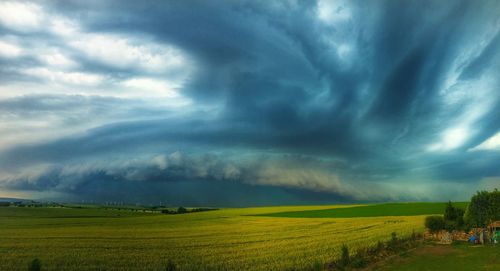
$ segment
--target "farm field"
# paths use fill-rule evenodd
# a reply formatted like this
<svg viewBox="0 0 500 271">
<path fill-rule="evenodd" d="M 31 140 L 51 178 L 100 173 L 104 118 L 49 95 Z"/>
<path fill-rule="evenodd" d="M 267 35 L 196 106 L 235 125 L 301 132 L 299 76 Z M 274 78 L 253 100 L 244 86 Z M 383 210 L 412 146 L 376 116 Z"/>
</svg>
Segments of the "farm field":
<svg viewBox="0 0 500 271">
<path fill-rule="evenodd" d="M 428 245 L 417 249 L 402 256 L 393 258 L 385 262 L 378 263 L 381 266 L 373 268 L 373 270 L 388 271 L 429 271 L 438 269 L 444 271 L 448 270 L 452 271 L 461 270 L 465 271 L 488 270 L 500 270 L 500 246 L 486 245 L 487 246 L 471 245 L 464 243 L 457 243 L 451 246 L 445 245 Z"/>
<path fill-rule="evenodd" d="M 169 260 L 176 264 L 179 270 L 266 270 L 309 269 L 315 265 L 330 262 L 339 255 L 340 246 L 345 242 L 352 251 L 359 247 L 369 246 L 380 240 L 388 240 L 392 231 L 402 235 L 408 235 L 414 231 L 423 231 L 424 216 L 392 216 L 337 218 L 317 218 L 269 217 L 261 214 L 329 210 L 342 210 L 356 206 L 337 205 L 333 206 L 304 206 L 225 209 L 214 211 L 176 215 L 99 209 L 37 208 L 0 207 L 0 270 L 27 270 L 28 263 L 36 258 L 40 259 L 44 270 L 164 270 Z"/>
<path fill-rule="evenodd" d="M 386 203 L 382 204 L 378 204 L 359 206 L 355 206 L 351 208 L 342 208 L 324 209 L 310 210 L 290 211 L 265 214 L 261 216 L 284 217 L 309 218 L 343 218 L 366 217 L 393 216 L 410 216 L 421 215 L 442 214 L 445 209 L 446 203 Z M 467 202 L 459 202 L 453 204 L 460 208 L 465 209 L 467 205 Z"/>
</svg>

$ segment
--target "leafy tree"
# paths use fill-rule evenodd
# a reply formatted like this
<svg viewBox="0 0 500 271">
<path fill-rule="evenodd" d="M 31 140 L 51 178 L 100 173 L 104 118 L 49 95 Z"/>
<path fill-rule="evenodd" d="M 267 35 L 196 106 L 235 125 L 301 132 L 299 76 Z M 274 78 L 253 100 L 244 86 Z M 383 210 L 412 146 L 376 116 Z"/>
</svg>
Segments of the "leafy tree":
<svg viewBox="0 0 500 271">
<path fill-rule="evenodd" d="M 444 215 L 444 219 L 446 220 L 455 221 L 457 217 L 456 208 L 452 205 L 451 201 L 449 201 L 445 209 Z"/>
<path fill-rule="evenodd" d="M 181 207 L 178 208 L 177 213 L 179 214 L 183 214 L 188 212 L 187 209 L 181 206 Z"/>
<path fill-rule="evenodd" d="M 471 201 L 465 213 L 465 219 L 467 223 L 470 227 L 484 227 L 493 221 L 500 220 L 500 192 L 496 188 L 493 192 L 483 191 L 478 191 L 471 199 Z"/>
<path fill-rule="evenodd" d="M 441 216 L 427 216 L 425 220 L 425 225 L 429 230 L 431 233 L 435 233 L 445 228 L 445 222 L 443 217 Z"/>
<path fill-rule="evenodd" d="M 491 216 L 491 220 L 494 221 L 500 220 L 500 191 L 497 189 L 493 190 L 495 191 L 490 192 L 490 204 Z"/>
<path fill-rule="evenodd" d="M 450 232 L 454 230 L 460 230 L 464 228 L 464 221 L 463 217 L 465 211 L 459 208 L 452 205 L 451 201 L 449 201 L 445 209 L 444 216 L 445 225 L 445 229 Z"/>
</svg>

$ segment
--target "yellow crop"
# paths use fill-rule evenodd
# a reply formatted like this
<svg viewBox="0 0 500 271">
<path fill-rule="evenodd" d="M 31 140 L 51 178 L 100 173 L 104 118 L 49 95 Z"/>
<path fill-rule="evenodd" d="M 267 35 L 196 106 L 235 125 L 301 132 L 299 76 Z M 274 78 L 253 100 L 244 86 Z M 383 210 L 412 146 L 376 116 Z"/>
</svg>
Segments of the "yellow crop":
<svg viewBox="0 0 500 271">
<path fill-rule="evenodd" d="M 316 263 L 327 263 L 336 258 L 343 243 L 347 244 L 351 250 L 361 247 L 372 246 L 379 240 L 388 240 L 391 232 L 396 232 L 400 235 L 409 235 L 413 230 L 422 232 L 424 216 L 397 217 L 349 218 L 286 218 L 251 216 L 255 214 L 302 210 L 310 210 L 341 207 L 347 206 L 297 206 L 293 207 L 275 207 L 232 209 L 177 215 L 143 214 L 131 214 L 127 211 L 119 211 L 85 210 L 71 209 L 71 212 L 81 212 L 81 216 L 67 217 L 58 215 L 59 210 L 55 208 L 7 208 L 0 208 L 0 270 L 26 270 L 29 262 L 35 258 L 41 259 L 43 270 L 164 270 L 169 259 L 181 270 L 266 270 L 304 269 L 312 267 Z M 22 212 L 26 209 L 41 215 L 35 216 L 12 215 L 13 209 L 17 212 Z"/>
</svg>

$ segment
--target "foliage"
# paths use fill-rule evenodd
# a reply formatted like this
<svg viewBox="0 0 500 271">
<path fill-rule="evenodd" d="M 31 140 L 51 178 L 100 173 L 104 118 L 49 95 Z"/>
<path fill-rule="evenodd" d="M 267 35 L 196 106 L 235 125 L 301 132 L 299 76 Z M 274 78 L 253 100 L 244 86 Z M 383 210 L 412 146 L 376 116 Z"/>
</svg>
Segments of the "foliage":
<svg viewBox="0 0 500 271">
<path fill-rule="evenodd" d="M 500 220 L 500 191 L 497 189 L 496 189 L 491 192 L 490 193 L 490 207 L 491 215 L 490 213 L 491 219 L 491 220 L 495 221 Z"/>
<path fill-rule="evenodd" d="M 408 237 L 398 238 L 396 233 L 394 231 L 391 235 L 391 239 L 384 243 L 379 241 L 376 245 L 366 248 L 358 248 L 355 255 L 350 256 L 348 248 L 344 243 L 341 248 L 341 257 L 329 265 L 330 269 L 348 270 L 351 268 L 363 268 L 370 262 L 375 262 L 392 254 L 405 253 L 408 249 L 416 247 L 419 243 L 418 240 L 422 239 L 422 235 L 415 233 Z"/>
<path fill-rule="evenodd" d="M 177 210 L 177 213 L 180 214 L 187 213 L 188 212 L 187 209 L 181 206 L 181 208 L 180 206 Z"/>
<path fill-rule="evenodd" d="M 173 261 L 169 259 L 166 266 L 165 271 L 176 271 L 177 269 L 177 268 Z"/>
<path fill-rule="evenodd" d="M 41 261 L 37 258 L 33 260 L 30 264 L 28 270 L 31 271 L 40 271 L 41 269 Z"/>
<path fill-rule="evenodd" d="M 445 228 L 445 222 L 443 217 L 441 216 L 427 216 L 425 220 L 425 227 L 428 228 L 431 233 L 435 233 Z"/>
<path fill-rule="evenodd" d="M 347 267 L 350 263 L 350 258 L 348 246 L 345 244 L 343 244 L 341 248 L 341 257 L 339 263 L 340 266 L 343 267 Z"/>
<path fill-rule="evenodd" d="M 455 230 L 463 230 L 464 228 L 464 210 L 458 207 L 454 207 L 451 202 L 450 200 L 445 208 L 444 217 L 445 224 L 444 228 L 449 232 L 451 232 Z"/>
<path fill-rule="evenodd" d="M 483 191 L 478 191 L 471 199 L 471 201 L 465 213 L 465 220 L 470 227 L 484 227 L 493 221 L 500 220 L 500 192 L 496 188 L 493 192 Z"/>
<path fill-rule="evenodd" d="M 392 232 L 391 235 L 391 242 L 397 242 L 398 238 L 397 240 L 397 233 L 396 232 Z"/>
<path fill-rule="evenodd" d="M 165 209 L 161 210 L 160 212 L 163 214 L 179 214 L 192 213 L 210 211 L 214 211 L 219 209 L 213 208 L 196 208 L 188 209 L 183 207 L 179 207 L 177 210 Z"/>
</svg>

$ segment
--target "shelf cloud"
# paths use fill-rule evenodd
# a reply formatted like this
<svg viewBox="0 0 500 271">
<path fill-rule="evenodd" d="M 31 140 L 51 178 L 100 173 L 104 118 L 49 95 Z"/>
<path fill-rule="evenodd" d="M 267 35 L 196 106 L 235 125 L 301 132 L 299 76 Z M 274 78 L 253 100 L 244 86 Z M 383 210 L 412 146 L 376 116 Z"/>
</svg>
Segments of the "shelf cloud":
<svg viewBox="0 0 500 271">
<path fill-rule="evenodd" d="M 500 187 L 500 78 L 500 4 L 496 1 L 422 1 L 403 4 L 396 2 L 322 1 L 315 2 L 289 1 L 245 1 L 227 2 L 188 1 L 176 2 L 152 1 L 145 3 L 110 1 L 3 1 L 0 5 L 0 188 L 4 192 L 30 194 L 36 197 L 95 200 L 127 198 L 140 202 L 170 202 L 174 204 L 239 205 L 398 200 L 464 200 L 479 189 Z"/>
</svg>

